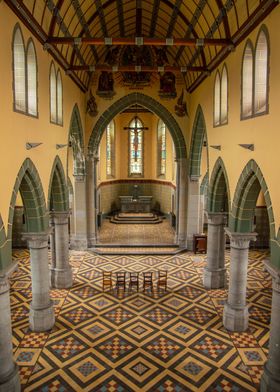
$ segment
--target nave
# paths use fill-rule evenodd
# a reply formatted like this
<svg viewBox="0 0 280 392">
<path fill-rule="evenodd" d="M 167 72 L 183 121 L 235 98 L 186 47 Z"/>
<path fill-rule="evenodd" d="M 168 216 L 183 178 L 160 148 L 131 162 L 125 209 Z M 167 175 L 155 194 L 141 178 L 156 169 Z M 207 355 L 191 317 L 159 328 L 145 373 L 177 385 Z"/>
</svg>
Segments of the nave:
<svg viewBox="0 0 280 392">
<path fill-rule="evenodd" d="M 73 286 L 69 289 L 51 289 L 51 297 L 54 303 L 56 323 L 49 332 L 32 332 L 29 328 L 28 315 L 31 298 L 30 262 L 28 250 L 15 250 L 13 256 L 20 266 L 11 277 L 11 304 L 13 335 L 14 358 L 19 367 L 22 391 L 36 391 L 141 392 L 233 391 L 238 392 L 257 391 L 268 352 L 269 328 L 271 305 L 271 275 L 265 271 L 263 262 L 268 258 L 268 251 L 250 250 L 249 255 L 247 302 L 249 306 L 249 328 L 245 333 L 230 332 L 225 329 L 222 322 L 223 307 L 227 297 L 227 289 L 206 290 L 201 282 L 206 256 L 186 252 L 177 256 L 97 256 L 90 252 L 70 251 L 70 261 L 73 272 Z M 112 271 L 113 275 L 119 270 L 133 272 L 153 271 L 155 277 L 158 270 L 168 270 L 168 291 L 156 291 L 156 279 L 154 283 L 154 294 L 150 291 L 143 293 L 141 281 L 139 291 L 102 291 L 102 271 Z M 229 269 L 229 253 L 226 251 L 226 265 Z"/>
</svg>

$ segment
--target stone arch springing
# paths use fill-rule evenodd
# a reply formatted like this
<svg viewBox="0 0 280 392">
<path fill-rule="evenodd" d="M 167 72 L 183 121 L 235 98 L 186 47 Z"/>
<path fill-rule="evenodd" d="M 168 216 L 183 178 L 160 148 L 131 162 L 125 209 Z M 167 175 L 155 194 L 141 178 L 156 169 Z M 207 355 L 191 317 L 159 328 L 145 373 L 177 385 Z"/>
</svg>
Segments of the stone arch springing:
<svg viewBox="0 0 280 392">
<path fill-rule="evenodd" d="M 208 194 L 209 180 L 209 175 L 208 171 L 207 171 L 204 176 L 201 182 L 200 187 L 200 194 L 205 196 L 206 198 Z"/>
<path fill-rule="evenodd" d="M 198 106 L 195 117 L 192 133 L 191 145 L 190 150 L 190 157 L 189 174 L 191 178 L 199 178 L 201 174 L 200 170 L 201 166 L 202 149 L 204 145 L 204 142 L 206 142 L 207 154 L 207 168 L 208 166 L 208 148 L 206 128 L 205 121 L 202 109 L 200 105 Z"/>
<path fill-rule="evenodd" d="M 84 144 L 84 140 L 83 131 L 79 109 L 77 104 L 75 104 L 72 113 L 71 117 L 69 133 L 68 148 L 72 147 L 73 151 L 74 165 L 73 171 L 74 170 L 73 174 L 79 176 L 85 176 L 85 167 Z M 67 166 L 68 168 L 68 163 Z"/>
<path fill-rule="evenodd" d="M 50 178 L 48 196 L 48 207 L 49 211 L 53 210 L 54 211 L 67 211 L 69 208 L 69 203 L 68 190 L 67 186 L 63 167 L 60 158 L 56 155 L 53 165 Z"/>
<path fill-rule="evenodd" d="M 174 143 L 177 159 L 186 158 L 187 151 L 184 137 L 180 128 L 177 122 L 169 111 L 164 106 L 154 99 L 142 93 L 131 93 L 120 99 L 110 106 L 98 119 L 92 131 L 89 142 L 88 149 L 88 155 L 97 155 L 98 151 L 98 147 L 105 129 L 109 122 L 118 114 L 125 109 L 133 104 L 139 104 L 153 112 L 164 121 L 172 137 Z"/>
<path fill-rule="evenodd" d="M 236 187 L 232 208 L 229 221 L 229 227 L 232 231 L 239 232 L 251 232 L 253 229 L 253 220 L 255 207 L 260 190 L 264 191 L 263 192 L 269 218 L 270 232 L 270 239 L 275 241 L 275 223 L 271 200 L 268 188 L 260 168 L 254 160 L 250 160 L 245 167 L 242 172 Z"/>
<path fill-rule="evenodd" d="M 8 225 L 8 240 L 11 241 L 12 235 L 12 227 L 13 223 L 14 209 L 18 192 L 20 192 L 25 212 L 27 232 L 43 232 L 47 230 L 48 226 L 48 217 L 43 189 L 41 181 L 37 170 L 30 158 L 26 158 L 20 169 L 16 179 L 11 198 Z"/>
<path fill-rule="evenodd" d="M 230 197 L 229 184 L 227 174 L 223 160 L 219 157 L 216 162 L 213 169 L 211 177 L 209 186 L 208 199 L 208 212 L 230 212 Z"/>
</svg>

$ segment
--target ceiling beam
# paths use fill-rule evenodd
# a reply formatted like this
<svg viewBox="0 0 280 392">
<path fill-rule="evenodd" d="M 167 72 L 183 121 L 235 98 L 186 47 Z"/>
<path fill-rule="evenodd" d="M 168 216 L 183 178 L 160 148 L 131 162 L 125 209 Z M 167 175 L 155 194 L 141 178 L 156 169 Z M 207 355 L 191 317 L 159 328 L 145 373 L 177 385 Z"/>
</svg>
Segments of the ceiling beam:
<svg viewBox="0 0 280 392">
<path fill-rule="evenodd" d="M 96 37 L 49 37 L 47 41 L 48 44 L 79 45 L 84 43 L 97 46 L 110 45 L 126 45 L 149 46 L 190 46 L 194 47 L 213 46 L 229 46 L 232 44 L 230 39 L 202 38 L 195 39 L 191 38 L 188 39 L 184 38 L 153 38 L 141 37 L 129 38 L 123 37 L 119 38 L 107 37 L 103 38 L 103 37 L 98 38 Z"/>
<path fill-rule="evenodd" d="M 168 66 L 164 66 L 160 67 L 154 66 L 143 66 L 139 65 L 125 66 L 111 66 L 105 65 L 99 64 L 101 65 L 92 65 L 70 66 L 66 72 L 77 71 L 88 71 L 92 72 L 97 71 L 120 72 L 147 72 L 151 73 L 156 72 L 168 72 L 168 71 L 177 73 L 178 72 L 182 73 L 191 72 L 208 72 L 208 69 L 205 67 L 190 67 Z"/>
</svg>

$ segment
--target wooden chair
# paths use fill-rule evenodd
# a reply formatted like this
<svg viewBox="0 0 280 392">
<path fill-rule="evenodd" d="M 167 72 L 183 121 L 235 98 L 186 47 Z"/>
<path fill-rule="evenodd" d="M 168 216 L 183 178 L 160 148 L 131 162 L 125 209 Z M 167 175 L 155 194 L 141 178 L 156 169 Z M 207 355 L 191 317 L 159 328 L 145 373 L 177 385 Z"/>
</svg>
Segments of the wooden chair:
<svg viewBox="0 0 280 392">
<path fill-rule="evenodd" d="M 157 281 L 158 290 L 160 290 L 160 288 L 163 288 L 166 292 L 167 288 L 167 271 L 165 271 L 159 270 L 158 273 L 158 283 Z"/>
<path fill-rule="evenodd" d="M 103 271 L 103 291 L 105 291 L 105 288 L 108 287 L 109 287 L 110 290 L 112 290 L 112 273 L 111 271 L 107 272 L 108 271 Z"/>
<path fill-rule="evenodd" d="M 139 288 L 139 273 L 137 272 L 129 272 L 129 290 L 132 290 L 133 287 L 136 286 L 138 292 Z"/>
<path fill-rule="evenodd" d="M 143 272 L 143 291 L 147 291 L 145 290 L 150 288 L 152 292 L 153 290 L 153 273 L 151 272 Z"/>
<path fill-rule="evenodd" d="M 121 289 L 125 290 L 126 286 L 126 272 L 120 271 L 121 272 L 116 272 L 116 288 L 117 290 Z"/>
</svg>

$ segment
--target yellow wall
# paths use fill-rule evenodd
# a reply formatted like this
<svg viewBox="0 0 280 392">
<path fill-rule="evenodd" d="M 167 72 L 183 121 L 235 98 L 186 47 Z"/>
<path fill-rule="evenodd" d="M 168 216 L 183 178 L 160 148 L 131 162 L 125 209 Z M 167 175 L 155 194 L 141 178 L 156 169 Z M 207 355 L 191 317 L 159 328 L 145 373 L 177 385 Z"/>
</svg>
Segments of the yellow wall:
<svg viewBox="0 0 280 392">
<path fill-rule="evenodd" d="M 65 168 L 66 162 L 67 148 L 56 150 L 56 143 L 67 144 L 71 115 L 75 102 L 78 104 L 84 127 L 85 98 L 83 94 L 67 75 L 61 70 L 63 86 L 63 127 L 51 124 L 49 120 L 49 69 L 52 58 L 48 52 L 44 51 L 40 43 L 33 37 L 38 61 L 38 102 L 39 118 L 33 118 L 13 111 L 12 70 L 12 39 L 14 26 L 19 21 L 5 3 L 0 2 L 0 51 L 1 55 L 0 68 L 0 101 L 1 135 L 0 154 L 1 158 L 0 175 L 1 192 L 0 197 L 0 211 L 7 233 L 7 228 L 10 200 L 17 175 L 22 164 L 27 156 L 31 159 L 38 170 L 43 186 L 45 196 L 47 200 L 50 176 L 53 163 L 56 155 L 60 157 Z M 25 147 L 26 142 L 43 142 L 41 146 L 28 151 Z M 19 22 L 24 38 L 25 45 L 31 34 L 20 21 Z"/>
<path fill-rule="evenodd" d="M 217 158 L 220 156 L 224 161 L 229 181 L 230 191 L 232 201 L 238 180 L 243 169 L 250 159 L 254 159 L 260 167 L 268 187 L 274 212 L 275 222 L 277 231 L 280 221 L 280 192 L 278 167 L 280 167 L 280 150 L 279 123 L 280 81 L 279 75 L 280 53 L 279 49 L 280 33 L 279 25 L 280 15 L 280 8 L 278 7 L 265 19 L 264 23 L 268 29 L 270 40 L 270 52 L 269 103 L 269 114 L 241 121 L 240 120 L 241 82 L 241 70 L 242 56 L 246 41 L 242 42 L 227 58 L 225 62 L 228 68 L 229 84 L 229 109 L 228 124 L 220 127 L 213 127 L 213 92 L 215 72 L 192 94 L 190 105 L 190 124 L 193 124 L 197 107 L 200 103 L 204 114 L 207 130 L 208 144 L 221 145 L 221 151 L 209 148 L 210 175 Z M 241 143 L 254 143 L 255 151 L 246 150 L 237 145 Z M 250 34 L 250 38 L 255 45 L 260 26 Z M 218 67 L 221 71 L 223 64 Z"/>
</svg>

